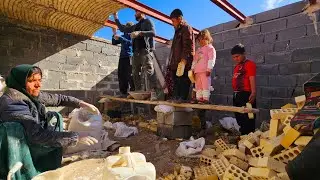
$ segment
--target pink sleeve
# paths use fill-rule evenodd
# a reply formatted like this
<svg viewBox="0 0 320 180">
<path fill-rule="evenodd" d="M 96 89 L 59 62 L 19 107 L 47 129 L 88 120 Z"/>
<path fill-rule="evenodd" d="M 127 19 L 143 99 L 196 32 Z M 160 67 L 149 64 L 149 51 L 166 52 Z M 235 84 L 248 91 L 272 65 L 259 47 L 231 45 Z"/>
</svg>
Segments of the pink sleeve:
<svg viewBox="0 0 320 180">
<path fill-rule="evenodd" d="M 208 48 L 207 52 L 208 54 L 208 67 L 207 65 L 208 70 L 209 70 L 211 71 L 215 65 L 216 57 L 216 51 L 214 47 L 210 47 L 212 48 Z"/>
<path fill-rule="evenodd" d="M 198 55 L 198 51 L 196 51 L 195 55 L 194 55 L 192 63 L 191 70 L 194 70 L 196 62 Z"/>
</svg>

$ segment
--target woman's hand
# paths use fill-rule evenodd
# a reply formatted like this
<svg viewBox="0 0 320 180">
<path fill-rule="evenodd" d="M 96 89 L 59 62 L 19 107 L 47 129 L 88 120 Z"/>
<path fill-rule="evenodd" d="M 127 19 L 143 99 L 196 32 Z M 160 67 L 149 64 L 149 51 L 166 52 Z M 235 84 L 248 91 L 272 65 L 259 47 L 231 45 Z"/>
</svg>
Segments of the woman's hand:
<svg viewBox="0 0 320 180">
<path fill-rule="evenodd" d="M 98 114 L 99 112 L 98 107 L 97 109 L 94 105 L 84 102 L 83 100 L 80 104 L 81 109 L 82 108 L 86 108 L 94 113 Z"/>
<path fill-rule="evenodd" d="M 95 144 L 98 143 L 98 140 L 93 137 L 89 136 L 83 136 L 79 135 L 79 138 L 78 143 L 90 146 Z"/>
</svg>

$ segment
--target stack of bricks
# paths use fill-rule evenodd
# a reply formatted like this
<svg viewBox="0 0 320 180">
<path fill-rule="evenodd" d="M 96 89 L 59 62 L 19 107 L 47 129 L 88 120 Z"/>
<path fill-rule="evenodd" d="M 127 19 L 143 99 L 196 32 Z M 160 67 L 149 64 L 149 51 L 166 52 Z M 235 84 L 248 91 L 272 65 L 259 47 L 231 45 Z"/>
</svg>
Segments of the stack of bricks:
<svg viewBox="0 0 320 180">
<path fill-rule="evenodd" d="M 177 111 L 176 108 L 173 112 L 165 113 L 161 112 L 157 112 L 157 135 L 170 139 L 174 139 L 178 138 L 189 139 L 192 134 L 192 112 L 182 111 Z"/>
<path fill-rule="evenodd" d="M 221 180 L 233 180 L 237 179 L 256 180 L 264 180 L 268 179 L 279 180 L 290 180 L 285 169 L 286 164 L 300 154 L 303 149 L 309 142 L 312 138 L 312 136 L 301 136 L 300 132 L 290 125 L 291 120 L 301 107 L 305 98 L 301 97 L 296 98 L 298 107 L 289 104 L 279 109 L 270 110 L 271 121 L 270 122 L 270 129 L 264 132 L 258 131 L 240 137 L 240 141 L 238 143 L 238 148 L 231 148 L 221 139 L 215 140 L 215 149 L 204 149 L 200 159 L 200 169 L 204 169 L 208 167 L 215 169 L 216 176 Z M 199 166 L 193 171 L 198 173 L 195 179 L 204 179 L 198 172 Z"/>
</svg>

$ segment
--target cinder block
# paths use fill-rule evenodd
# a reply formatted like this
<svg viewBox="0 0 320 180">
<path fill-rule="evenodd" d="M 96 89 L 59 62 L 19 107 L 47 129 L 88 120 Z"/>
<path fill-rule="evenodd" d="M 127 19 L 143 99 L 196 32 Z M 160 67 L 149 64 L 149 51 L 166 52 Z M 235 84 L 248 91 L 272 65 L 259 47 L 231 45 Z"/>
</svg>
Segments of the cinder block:
<svg viewBox="0 0 320 180">
<path fill-rule="evenodd" d="M 261 24 L 261 32 L 264 33 L 273 32 L 281 30 L 286 29 L 286 25 L 287 21 L 286 19 L 279 19 L 271 21 Z"/>
<path fill-rule="evenodd" d="M 192 134 L 192 127 L 188 125 L 184 126 L 177 126 L 161 124 L 158 124 L 157 127 L 157 134 L 161 137 L 165 137 L 171 139 L 179 138 L 188 139 Z"/>
<path fill-rule="evenodd" d="M 290 180 L 290 179 L 287 173 L 285 172 L 281 173 L 278 173 L 277 176 L 278 177 L 282 180 Z"/>
<path fill-rule="evenodd" d="M 220 160 L 213 161 L 212 165 L 215 169 L 217 176 L 218 174 L 219 179 L 222 179 L 225 171 L 226 171 L 226 167 L 223 162 L 219 159 Z"/>
<path fill-rule="evenodd" d="M 294 39 L 290 40 L 290 49 L 294 49 L 303 48 L 310 48 L 320 46 L 320 37 L 316 35 L 312 35 L 312 36 L 297 38 L 299 39 Z M 307 59 L 302 59 L 299 61 L 307 61 Z M 318 25 L 320 28 L 320 23 Z M 314 28 L 313 24 L 312 27 Z"/>
<path fill-rule="evenodd" d="M 274 48 L 274 52 L 277 52 L 286 51 L 290 49 L 291 42 L 288 40 L 284 41 L 275 42 Z"/>
<path fill-rule="evenodd" d="M 203 155 L 201 155 L 200 158 L 200 163 L 202 163 L 208 166 L 211 166 L 214 160 L 215 162 L 215 159 L 213 158 L 208 157 Z"/>
<path fill-rule="evenodd" d="M 296 113 L 298 109 L 296 108 L 291 108 L 289 109 L 274 109 L 270 110 L 270 115 L 272 119 L 280 119 L 282 122 L 288 115 L 292 115 L 296 114 Z"/>
<path fill-rule="evenodd" d="M 310 73 L 311 67 L 311 63 L 307 62 L 303 62 L 299 63 L 295 63 L 281 64 L 279 65 L 279 69 L 280 75 L 290 75 L 295 74 Z"/>
<path fill-rule="evenodd" d="M 165 114 L 163 116 L 164 120 L 164 124 L 171 125 L 179 126 L 182 125 L 192 125 L 192 112 L 176 111 L 171 113 Z M 162 113 L 157 113 L 157 115 L 161 114 Z"/>
<path fill-rule="evenodd" d="M 270 32 L 272 33 L 267 33 L 266 32 L 264 41 L 267 43 L 276 43 L 274 42 L 278 41 L 278 32 Z"/>
<path fill-rule="evenodd" d="M 288 149 L 300 135 L 300 132 L 296 131 L 294 128 L 290 128 L 287 132 L 284 137 L 281 141 L 281 145 L 285 148 Z"/>
<path fill-rule="evenodd" d="M 307 48 L 297 49 L 292 52 L 292 61 L 305 61 L 311 59 L 319 59 L 320 57 L 320 53 L 317 52 L 320 52 L 320 47 L 310 47 L 312 48 Z"/>
<path fill-rule="evenodd" d="M 234 30 L 230 30 L 222 32 L 222 41 L 225 41 L 238 38 L 239 36 L 239 29 L 232 29 Z"/>
<path fill-rule="evenodd" d="M 232 164 L 240 168 L 245 171 L 247 171 L 249 167 L 249 164 L 244 161 L 240 159 L 235 157 L 231 157 L 230 162 Z"/>
<path fill-rule="evenodd" d="M 218 158 L 223 162 L 226 167 L 228 167 L 230 164 L 229 160 L 222 154 L 219 154 Z"/>
<path fill-rule="evenodd" d="M 279 52 L 269 53 L 265 55 L 265 60 L 266 64 L 277 64 L 290 63 L 291 61 L 291 52 L 285 51 L 281 52 Z"/>
<path fill-rule="evenodd" d="M 234 156 L 242 160 L 246 160 L 246 155 L 237 149 L 228 149 L 230 150 L 225 150 L 222 154 L 227 157 L 230 158 L 233 156 Z"/>
<path fill-rule="evenodd" d="M 302 108 L 304 105 L 306 101 L 306 96 L 304 95 L 296 97 L 295 96 L 295 101 L 297 105 L 298 109 L 302 109 Z"/>
<path fill-rule="evenodd" d="M 259 35 L 246 36 L 242 38 L 242 42 L 245 46 L 249 46 L 257 44 L 262 44 L 264 41 L 264 35 L 258 34 Z"/>
<path fill-rule="evenodd" d="M 278 175 L 277 174 L 275 171 L 274 171 L 267 168 L 260 168 L 250 167 L 248 171 L 248 173 L 252 176 L 256 177 L 271 178 Z"/>
<path fill-rule="evenodd" d="M 260 146 L 264 146 L 268 143 L 266 139 L 262 138 L 260 140 Z"/>
<path fill-rule="evenodd" d="M 214 149 L 210 148 L 205 148 L 201 153 L 201 154 L 210 158 L 215 158 L 217 155 L 217 153 Z"/>
<path fill-rule="evenodd" d="M 297 77 L 290 75 L 292 76 L 286 75 L 287 76 L 281 75 L 283 76 L 278 75 L 276 76 L 269 76 L 269 86 L 274 87 L 295 87 L 297 82 Z M 285 103 L 289 101 L 287 101 L 283 101 L 281 105 L 278 106 L 280 107 Z"/>
<path fill-rule="evenodd" d="M 261 65 L 257 66 L 257 75 L 278 75 L 279 73 L 279 65 L 277 64 L 270 64 L 266 65 Z M 270 80 L 270 78 L 268 79 Z M 270 83 L 270 81 L 268 82 Z"/>
<path fill-rule="evenodd" d="M 263 54 L 273 52 L 273 44 L 264 43 L 262 44 L 256 44 L 256 45 L 251 47 L 251 54 Z"/>
<path fill-rule="evenodd" d="M 275 160 L 280 161 L 284 163 L 289 163 L 287 162 L 293 160 L 296 156 L 300 154 L 303 148 L 301 146 L 297 146 L 297 147 L 292 148 L 285 151 L 281 153 L 274 156 L 273 157 Z"/>
<path fill-rule="evenodd" d="M 265 22 L 263 21 L 268 21 L 279 18 L 280 14 L 279 9 L 274 9 L 272 10 L 267 11 L 257 14 L 256 17 L 256 23 Z"/>
<path fill-rule="evenodd" d="M 306 26 L 299 26 L 301 27 L 296 27 L 288 29 L 282 30 L 279 32 L 278 36 L 278 40 L 282 41 L 287 40 L 288 40 L 301 37 L 306 36 L 307 32 Z"/>
<path fill-rule="evenodd" d="M 277 172 L 286 172 L 285 167 L 286 165 L 283 163 L 279 161 L 277 161 L 270 157 L 264 157 L 262 158 L 250 158 L 249 163 L 252 166 L 262 168 L 267 168 L 273 170 Z"/>
<path fill-rule="evenodd" d="M 289 28 L 301 26 L 306 26 L 304 25 L 312 23 L 312 21 L 309 16 L 305 14 L 300 13 L 296 15 L 293 15 L 287 18 L 287 28 Z"/>
<path fill-rule="evenodd" d="M 311 141 L 312 137 L 313 136 L 301 136 L 296 140 L 295 140 L 294 144 L 298 146 L 305 146 Z"/>
<path fill-rule="evenodd" d="M 289 125 L 288 125 L 284 127 L 283 130 L 284 134 L 287 134 L 288 130 L 292 127 Z"/>
<path fill-rule="evenodd" d="M 223 179 L 239 179 L 248 180 L 253 178 L 245 171 L 244 171 L 238 167 L 232 164 L 230 164 L 230 165 L 226 170 L 223 176 Z"/>
<path fill-rule="evenodd" d="M 311 63 L 311 73 L 317 73 L 320 66 L 320 61 L 315 61 Z"/>
<path fill-rule="evenodd" d="M 198 167 L 194 168 L 194 172 L 195 178 L 197 180 L 218 180 L 218 176 L 216 174 L 215 170 L 213 166 L 205 166 L 207 167 L 202 166 L 200 167 Z"/>
<path fill-rule="evenodd" d="M 222 139 L 219 139 L 215 141 L 214 145 L 217 147 L 218 147 L 224 151 L 230 149 L 227 145 Z"/>
<path fill-rule="evenodd" d="M 240 37 L 244 36 L 251 35 L 259 34 L 260 32 L 260 25 L 253 25 L 248 27 L 242 28 L 240 30 Z"/>
<path fill-rule="evenodd" d="M 242 144 L 241 144 L 238 146 L 239 148 L 238 147 L 239 151 L 243 153 L 244 154 L 246 154 L 246 146 L 245 146 Z"/>
<path fill-rule="evenodd" d="M 250 149 L 252 156 L 257 158 L 260 157 L 264 157 L 269 155 L 264 153 L 266 152 L 263 152 L 264 146 L 260 146 Z"/>
<path fill-rule="evenodd" d="M 253 144 L 247 140 L 246 139 L 243 143 L 243 145 L 249 149 L 253 148 L 254 146 L 254 144 Z"/>
<path fill-rule="evenodd" d="M 283 148 L 281 145 L 281 140 L 283 139 L 284 135 L 285 134 L 281 134 L 281 135 L 271 139 L 268 141 L 266 141 L 266 143 L 263 147 L 262 151 L 265 155 L 266 156 L 272 155 L 271 156 L 280 152 Z"/>
<path fill-rule="evenodd" d="M 279 127 L 280 123 L 280 120 L 278 119 L 271 119 L 270 122 L 269 137 L 269 138 L 273 138 L 278 136 Z"/>
<path fill-rule="evenodd" d="M 283 125 L 288 126 L 290 126 L 290 123 L 292 119 L 294 116 L 295 115 L 287 115 L 285 119 L 282 121 Z"/>
<path fill-rule="evenodd" d="M 180 175 L 184 175 L 182 176 L 190 178 L 192 177 L 192 172 L 193 172 L 191 168 L 187 166 L 181 166 L 180 171 Z"/>
<path fill-rule="evenodd" d="M 302 10 L 305 6 L 306 5 L 304 1 L 301 1 L 294 3 L 284 6 L 280 8 L 280 17 L 284 17 L 300 13 L 302 12 Z"/>
</svg>

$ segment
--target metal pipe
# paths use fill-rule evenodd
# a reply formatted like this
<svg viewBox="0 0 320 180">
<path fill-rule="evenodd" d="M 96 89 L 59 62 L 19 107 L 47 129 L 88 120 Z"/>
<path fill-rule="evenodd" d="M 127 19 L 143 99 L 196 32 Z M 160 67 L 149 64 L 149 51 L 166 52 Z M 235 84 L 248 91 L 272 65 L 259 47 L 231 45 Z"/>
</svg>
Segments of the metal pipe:
<svg viewBox="0 0 320 180">
<path fill-rule="evenodd" d="M 106 20 L 108 21 L 105 21 L 104 25 L 112 28 L 117 28 L 117 26 L 115 22 L 110 20 Z M 154 40 L 160 43 L 166 44 L 169 40 L 165 38 L 158 36 L 157 36 L 153 39 L 156 39 Z"/>
<path fill-rule="evenodd" d="M 141 12 L 152 17 L 164 22 L 170 25 L 172 25 L 172 22 L 169 16 L 148 6 L 139 2 L 135 0 L 113 0 L 123 4 L 128 7 Z M 199 29 L 193 28 L 193 32 L 196 34 L 197 34 L 201 31 L 197 30 Z"/>
<path fill-rule="evenodd" d="M 243 23 L 245 23 L 246 18 L 247 17 L 243 14 L 231 4 L 226 0 L 210 0 L 225 11 L 230 15 L 232 16 L 240 22 Z"/>
</svg>

